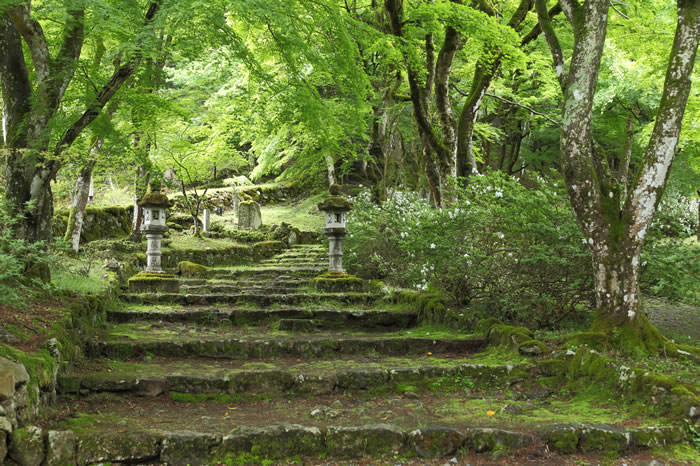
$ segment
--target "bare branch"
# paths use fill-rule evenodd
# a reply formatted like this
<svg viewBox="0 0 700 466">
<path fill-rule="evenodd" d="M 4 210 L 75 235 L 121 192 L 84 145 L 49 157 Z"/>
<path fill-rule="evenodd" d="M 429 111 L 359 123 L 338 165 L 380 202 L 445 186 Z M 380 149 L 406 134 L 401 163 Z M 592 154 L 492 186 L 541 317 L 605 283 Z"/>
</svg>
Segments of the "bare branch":
<svg viewBox="0 0 700 466">
<path fill-rule="evenodd" d="M 610 5 L 615 12 L 625 19 L 629 21 L 630 17 L 620 11 L 615 5 L 612 0 L 610 0 Z"/>
</svg>

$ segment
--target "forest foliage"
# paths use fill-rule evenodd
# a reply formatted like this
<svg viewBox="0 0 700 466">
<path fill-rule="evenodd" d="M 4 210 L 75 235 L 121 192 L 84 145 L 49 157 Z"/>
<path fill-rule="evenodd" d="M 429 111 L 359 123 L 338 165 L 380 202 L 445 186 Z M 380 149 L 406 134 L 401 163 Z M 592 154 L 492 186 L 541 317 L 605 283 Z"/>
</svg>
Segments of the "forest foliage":
<svg viewBox="0 0 700 466">
<path fill-rule="evenodd" d="M 560 139 L 565 98 L 542 23 L 551 25 L 567 68 L 578 36 L 563 8 L 580 2 L 505 0 L 497 2 L 334 0 L 245 1 L 45 0 L 29 2 L 1 0 L 3 28 L 17 27 L 22 7 L 39 24 L 56 69 L 68 40 L 77 40 L 74 24 L 81 23 L 81 51 L 70 65 L 63 96 L 45 118 L 40 145 L 4 148 L 6 153 L 31 154 L 24 159 L 8 155 L 0 184 L 9 193 L 19 169 L 11 165 L 30 158 L 37 173 L 50 166 L 55 180 L 46 187 L 58 204 L 69 204 L 77 177 L 88 165 L 99 192 L 123 190 L 126 203 L 168 172 L 173 186 L 201 184 L 241 174 L 258 181 L 291 180 L 313 192 L 335 182 L 366 187 L 352 216 L 349 262 L 354 269 L 398 285 L 440 289 L 461 304 L 493 305 L 504 318 L 518 319 L 535 308 L 538 322 L 548 324 L 593 304 L 589 239 L 570 206 L 565 187 Z M 628 160 L 630 180 L 644 164 L 645 151 L 655 125 L 677 21 L 676 2 L 631 0 L 608 7 L 607 30 L 591 111 L 595 150 L 607 160 Z M 694 86 L 689 95 L 683 128 L 665 194 L 643 250 L 640 281 L 645 292 L 698 304 L 698 249 L 692 238 L 698 227 L 697 189 L 700 185 L 700 95 Z M 34 110 L 39 109 L 44 82 L 31 48 L 25 43 L 23 50 Z M 36 237 L 25 242 L 16 234 L 4 237 L 3 260 L 25 263 Z M 129 62 L 135 67 L 107 101 L 100 101 L 104 87 Z M 30 218 L 36 207 L 8 205 L 7 218 Z M 67 144 L 60 144 L 90 110 L 92 120 Z M 15 96 L 5 84 L 0 95 L 6 114 Z M 539 18 L 536 3 L 547 10 Z"/>
</svg>

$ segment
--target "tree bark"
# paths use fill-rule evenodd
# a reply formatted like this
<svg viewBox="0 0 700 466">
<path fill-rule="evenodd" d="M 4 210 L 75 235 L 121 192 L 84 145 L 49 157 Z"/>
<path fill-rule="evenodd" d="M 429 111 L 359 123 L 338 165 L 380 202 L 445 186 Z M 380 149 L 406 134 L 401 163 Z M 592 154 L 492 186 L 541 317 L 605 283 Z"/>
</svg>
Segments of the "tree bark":
<svg viewBox="0 0 700 466">
<path fill-rule="evenodd" d="M 64 240 L 71 242 L 71 247 L 74 252 L 78 252 L 79 248 L 85 210 L 88 202 L 89 193 L 93 170 L 96 164 L 96 157 L 103 143 L 103 138 L 99 138 L 90 149 L 90 159 L 81 169 L 77 178 L 66 230 Z"/>
<path fill-rule="evenodd" d="M 640 258 L 647 231 L 666 183 L 669 169 L 677 148 L 682 119 L 691 84 L 690 78 L 695 60 L 700 34 L 700 0 L 678 0 L 678 16 L 675 37 L 655 125 L 640 168 L 622 204 L 616 194 L 615 179 L 606 156 L 596 149 L 592 132 L 592 105 L 604 46 L 609 4 L 608 0 L 588 0 L 582 6 L 574 0 L 561 0 L 562 7 L 574 29 L 574 49 L 569 72 L 560 77 L 564 98 L 561 138 L 562 167 L 571 203 L 592 255 L 593 263 L 597 313 L 593 329 L 611 333 L 621 348 L 636 352 L 656 352 L 665 345 L 662 337 L 648 322 L 641 303 L 638 284 Z M 556 63 L 563 57 L 553 30 L 542 12 L 543 0 L 538 0 L 539 19 Z"/>
</svg>

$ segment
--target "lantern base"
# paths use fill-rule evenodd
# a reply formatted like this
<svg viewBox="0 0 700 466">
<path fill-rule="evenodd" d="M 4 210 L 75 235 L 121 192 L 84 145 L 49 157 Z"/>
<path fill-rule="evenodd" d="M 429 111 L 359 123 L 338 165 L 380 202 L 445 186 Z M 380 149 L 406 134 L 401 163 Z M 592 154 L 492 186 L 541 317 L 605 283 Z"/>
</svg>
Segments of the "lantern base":
<svg viewBox="0 0 700 466">
<path fill-rule="evenodd" d="M 132 277 L 128 280 L 129 290 L 136 293 L 143 292 L 166 292 L 175 293 L 179 292 L 179 280 L 173 275 L 164 273 L 147 272 L 141 272 Z"/>
</svg>

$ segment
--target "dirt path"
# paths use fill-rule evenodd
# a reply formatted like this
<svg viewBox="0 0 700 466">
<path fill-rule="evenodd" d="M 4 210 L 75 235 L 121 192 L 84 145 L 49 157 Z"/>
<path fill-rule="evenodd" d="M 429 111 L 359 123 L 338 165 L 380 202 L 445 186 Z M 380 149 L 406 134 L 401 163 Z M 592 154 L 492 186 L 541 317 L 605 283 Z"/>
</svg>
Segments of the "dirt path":
<svg viewBox="0 0 700 466">
<path fill-rule="evenodd" d="M 668 302 L 655 298 L 645 298 L 645 305 L 650 320 L 666 336 L 674 339 L 679 343 L 700 345 L 700 308 L 682 304 Z"/>
</svg>

